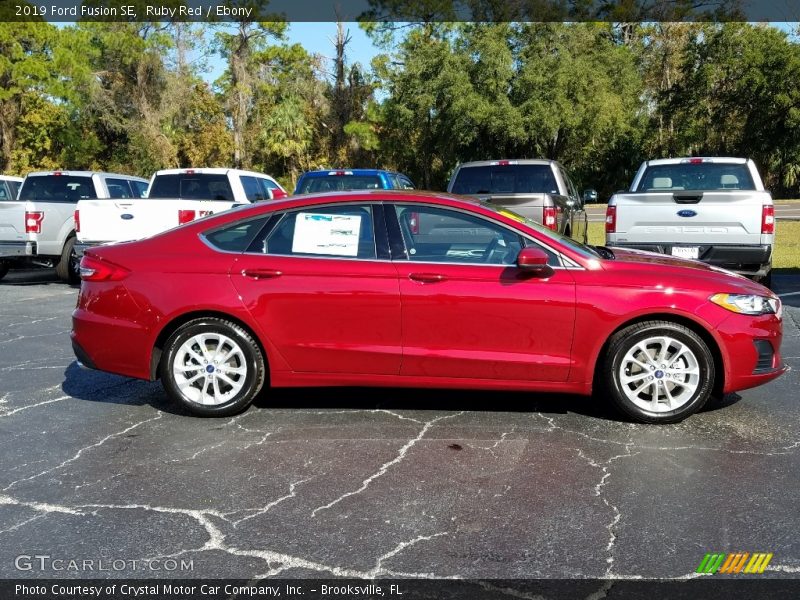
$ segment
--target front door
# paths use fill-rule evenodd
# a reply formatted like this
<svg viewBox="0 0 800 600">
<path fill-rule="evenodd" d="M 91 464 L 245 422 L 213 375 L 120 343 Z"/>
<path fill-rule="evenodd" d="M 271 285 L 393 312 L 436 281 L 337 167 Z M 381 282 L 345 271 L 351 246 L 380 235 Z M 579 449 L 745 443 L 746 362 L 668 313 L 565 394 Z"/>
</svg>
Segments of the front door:
<svg viewBox="0 0 800 600">
<path fill-rule="evenodd" d="M 565 381 L 569 374 L 575 315 L 575 282 L 569 270 L 562 268 L 555 254 L 551 253 L 554 267 L 551 277 L 541 278 L 524 273 L 516 267 L 516 256 L 523 245 L 530 244 L 517 232 L 490 219 L 453 209 L 413 204 L 397 204 L 393 213 L 387 203 L 387 218 L 398 217 L 390 230 L 403 238 L 407 258 L 394 261 L 398 271 L 402 309 L 403 357 L 401 374 L 415 376 L 542 381 Z"/>
</svg>

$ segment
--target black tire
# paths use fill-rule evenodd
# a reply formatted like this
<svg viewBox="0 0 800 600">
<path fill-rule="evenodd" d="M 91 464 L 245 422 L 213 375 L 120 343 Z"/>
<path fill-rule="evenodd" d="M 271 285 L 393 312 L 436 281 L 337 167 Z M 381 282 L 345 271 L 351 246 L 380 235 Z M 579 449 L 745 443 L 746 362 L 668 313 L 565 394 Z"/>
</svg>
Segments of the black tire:
<svg viewBox="0 0 800 600">
<path fill-rule="evenodd" d="M 666 321 L 649 321 L 632 325 L 616 333 L 609 342 L 607 353 L 601 366 L 600 381 L 603 389 L 618 409 L 629 418 L 644 423 L 676 423 L 698 411 L 707 403 L 714 387 L 715 369 L 713 356 L 705 342 L 692 330 L 682 325 Z M 653 374 L 629 360 L 623 372 L 623 364 L 629 352 L 636 352 L 637 343 L 654 354 L 659 348 L 654 338 L 664 338 L 673 341 L 666 344 L 666 350 L 675 349 L 661 364 L 652 364 L 654 356 L 638 354 L 639 362 L 646 362 Z M 670 411 L 667 397 L 677 390 L 685 398 Z M 682 374 L 679 369 L 694 370 L 698 370 L 697 381 L 693 383 L 691 376 Z M 620 379 L 625 374 L 633 379 L 626 384 Z M 681 345 L 688 350 L 682 355 L 677 354 Z M 639 384 L 648 386 L 637 394 Z M 651 408 L 658 407 L 658 410 L 650 410 L 642 404 Z"/>
<path fill-rule="evenodd" d="M 160 365 L 160 372 L 162 384 L 169 397 L 196 415 L 221 417 L 233 415 L 243 411 L 250 405 L 263 386 L 266 378 L 266 364 L 260 348 L 251 335 L 238 324 L 218 318 L 209 317 L 192 320 L 178 328 L 166 342 Z M 190 359 L 194 362 L 185 361 L 186 353 L 180 360 L 187 369 L 182 372 L 201 376 L 195 384 L 189 384 L 186 380 L 179 382 L 173 367 L 183 345 L 199 334 L 214 336 L 224 336 L 230 342 L 224 342 L 218 337 L 214 352 L 230 348 L 235 344 L 241 352 L 241 357 L 237 354 L 219 364 Z M 225 383 L 225 378 L 221 375 L 214 381 L 214 374 L 221 372 L 240 388 L 236 392 L 234 387 Z M 227 368 L 246 369 L 240 376 L 230 374 L 222 367 L 223 363 Z M 193 346 L 195 353 L 205 358 L 210 358 L 197 343 Z M 211 404 L 202 404 L 207 399 L 219 403 Z M 216 398 L 216 391 L 221 391 L 221 400 Z M 184 385 L 185 392 L 181 390 L 180 384 Z M 205 375 L 210 367 L 211 373 Z"/>
<path fill-rule="evenodd" d="M 76 252 L 74 248 L 76 241 L 75 235 L 67 239 L 63 248 L 61 256 L 55 267 L 56 275 L 64 282 L 70 284 L 75 284 L 80 281 L 79 272 L 79 263 Z"/>
<path fill-rule="evenodd" d="M 770 269 L 767 274 L 759 279 L 758 283 L 770 289 L 772 289 L 772 269 Z"/>
<path fill-rule="evenodd" d="M 10 265 L 5 261 L 0 261 L 0 280 L 2 280 L 8 272 L 10 268 Z"/>
</svg>

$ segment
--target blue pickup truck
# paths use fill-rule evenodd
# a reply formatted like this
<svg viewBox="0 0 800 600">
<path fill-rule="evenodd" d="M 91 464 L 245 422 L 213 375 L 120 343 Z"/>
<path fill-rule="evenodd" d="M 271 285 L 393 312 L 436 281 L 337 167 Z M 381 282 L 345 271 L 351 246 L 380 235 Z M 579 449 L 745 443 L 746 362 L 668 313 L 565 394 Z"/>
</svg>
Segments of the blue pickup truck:
<svg viewBox="0 0 800 600">
<path fill-rule="evenodd" d="M 309 171 L 300 176 L 294 193 L 299 194 L 368 189 L 414 189 L 414 185 L 408 177 L 400 173 L 385 170 L 371 169 L 332 169 L 328 170 Z"/>
</svg>

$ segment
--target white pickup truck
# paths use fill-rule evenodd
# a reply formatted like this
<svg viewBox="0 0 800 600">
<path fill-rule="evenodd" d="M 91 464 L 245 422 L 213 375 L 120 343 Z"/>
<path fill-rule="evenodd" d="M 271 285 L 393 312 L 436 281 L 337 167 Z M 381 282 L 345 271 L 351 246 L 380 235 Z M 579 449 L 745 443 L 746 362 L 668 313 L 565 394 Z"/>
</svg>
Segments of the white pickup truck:
<svg viewBox="0 0 800 600">
<path fill-rule="evenodd" d="M 754 278 L 766 286 L 770 285 L 775 228 L 774 207 L 771 195 L 765 189 L 755 165 L 751 159 L 720 157 L 696 157 L 653 160 L 643 163 L 636 175 L 629 191 L 616 193 L 609 201 L 606 216 L 606 245 L 643 250 L 698 260 Z"/>
<path fill-rule="evenodd" d="M 78 281 L 78 262 L 74 247 L 76 239 L 73 215 L 79 200 L 90 198 L 104 198 L 98 202 L 109 202 L 111 198 L 142 196 L 147 188 L 148 180 L 119 174 L 83 171 L 30 172 L 23 181 L 17 197 L 0 198 L 0 278 L 13 266 L 36 265 L 56 268 L 57 275 L 64 281 L 74 283 Z"/>
<path fill-rule="evenodd" d="M 135 199 L 121 199 L 110 202 L 103 200 L 83 200 L 78 203 L 74 214 L 78 239 L 77 252 L 80 257 L 88 246 L 136 240 L 156 234 L 207 215 L 227 210 L 237 205 L 286 197 L 287 193 L 274 179 L 262 173 L 222 168 L 198 168 L 194 169 L 173 169 L 158 171 L 151 180 L 147 197 Z"/>
</svg>

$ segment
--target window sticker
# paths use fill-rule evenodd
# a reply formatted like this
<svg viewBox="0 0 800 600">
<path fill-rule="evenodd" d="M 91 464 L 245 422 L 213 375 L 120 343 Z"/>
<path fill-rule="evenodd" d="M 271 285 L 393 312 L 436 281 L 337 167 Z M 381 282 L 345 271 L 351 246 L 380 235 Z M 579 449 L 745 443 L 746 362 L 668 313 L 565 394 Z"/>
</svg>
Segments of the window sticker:
<svg viewBox="0 0 800 600">
<path fill-rule="evenodd" d="M 357 257 L 358 253 L 360 227 L 362 217 L 358 215 L 342 215 L 311 213 L 298 213 L 296 217 L 292 249 L 292 253 L 303 253 Z"/>
</svg>

